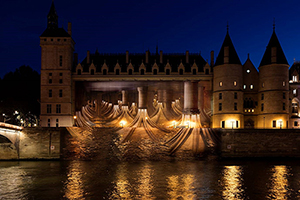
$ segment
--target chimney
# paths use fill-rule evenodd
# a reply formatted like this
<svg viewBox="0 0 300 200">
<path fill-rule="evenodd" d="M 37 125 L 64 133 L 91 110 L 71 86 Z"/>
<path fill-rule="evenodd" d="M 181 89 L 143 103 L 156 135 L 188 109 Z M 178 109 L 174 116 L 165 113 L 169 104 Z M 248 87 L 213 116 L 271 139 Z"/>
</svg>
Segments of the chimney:
<svg viewBox="0 0 300 200">
<path fill-rule="evenodd" d="M 87 64 L 91 63 L 90 62 L 90 51 L 87 51 Z"/>
<path fill-rule="evenodd" d="M 149 59 L 149 50 L 146 51 L 146 56 L 145 63 L 147 63 L 148 65 Z"/>
<path fill-rule="evenodd" d="M 224 47 L 224 64 L 228 64 L 229 62 L 229 46 L 225 46 L 227 47 Z"/>
<path fill-rule="evenodd" d="M 163 61 L 163 51 L 161 49 L 160 54 L 160 62 L 162 65 Z"/>
<path fill-rule="evenodd" d="M 214 51 L 211 51 L 211 57 L 210 64 L 212 68 L 214 65 Z"/>
<path fill-rule="evenodd" d="M 129 61 L 129 51 L 127 49 L 126 54 L 126 62 L 128 65 Z"/>
<path fill-rule="evenodd" d="M 78 64 L 78 53 L 74 53 L 74 65 L 77 66 Z"/>
<path fill-rule="evenodd" d="M 72 30 L 72 26 L 71 22 L 68 22 L 68 33 L 71 37 L 72 35 L 72 31 L 71 28 Z"/>
<path fill-rule="evenodd" d="M 189 51 L 186 51 L 186 63 L 189 63 Z"/>
</svg>

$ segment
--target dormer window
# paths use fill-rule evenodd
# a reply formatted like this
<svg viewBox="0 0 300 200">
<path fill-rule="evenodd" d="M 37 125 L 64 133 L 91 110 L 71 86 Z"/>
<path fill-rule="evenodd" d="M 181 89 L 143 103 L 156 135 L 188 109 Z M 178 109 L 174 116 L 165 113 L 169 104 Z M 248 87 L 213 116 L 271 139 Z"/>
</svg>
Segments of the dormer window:
<svg viewBox="0 0 300 200">
<path fill-rule="evenodd" d="M 293 82 L 298 82 L 298 79 L 296 75 L 294 75 L 292 76 Z"/>
</svg>

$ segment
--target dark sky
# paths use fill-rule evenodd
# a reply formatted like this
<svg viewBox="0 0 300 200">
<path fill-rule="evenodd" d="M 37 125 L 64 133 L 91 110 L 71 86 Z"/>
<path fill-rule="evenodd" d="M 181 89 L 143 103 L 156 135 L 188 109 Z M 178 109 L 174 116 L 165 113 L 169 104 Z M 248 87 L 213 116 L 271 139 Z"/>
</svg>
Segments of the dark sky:
<svg viewBox="0 0 300 200">
<path fill-rule="evenodd" d="M 73 39 L 76 41 L 75 50 L 79 55 L 79 59 L 83 60 L 88 49 L 93 53 L 98 48 L 99 53 L 123 53 L 127 50 L 132 53 L 141 53 L 146 51 L 155 52 L 156 44 L 164 53 L 185 53 L 186 49 L 191 53 L 201 52 L 204 59 L 210 60 L 210 51 L 214 49 L 216 58 L 225 37 L 227 21 L 229 22 L 229 33 L 242 63 L 246 61 L 248 52 L 253 63 L 257 68 L 259 64 L 272 33 L 273 17 L 276 22 L 276 32 L 288 61 L 291 66 L 294 59 L 300 60 L 299 48 L 300 44 L 300 16 L 299 12 L 300 1 L 264 0 L 256 1 L 234 0 L 181 1 L 177 0 L 153 0 L 149 1 L 139 0 L 134 1 L 118 0 L 105 1 L 93 0 L 80 1 L 76 0 L 55 0 L 55 5 L 60 26 L 67 28 L 68 21 L 72 22 Z M 1 63 L 0 78 L 9 71 L 13 71 L 22 65 L 29 65 L 40 73 L 40 56 L 39 37 L 46 28 L 47 16 L 52 0 L 11 0 L 1 2 L 0 23 L 0 59 Z"/>
</svg>

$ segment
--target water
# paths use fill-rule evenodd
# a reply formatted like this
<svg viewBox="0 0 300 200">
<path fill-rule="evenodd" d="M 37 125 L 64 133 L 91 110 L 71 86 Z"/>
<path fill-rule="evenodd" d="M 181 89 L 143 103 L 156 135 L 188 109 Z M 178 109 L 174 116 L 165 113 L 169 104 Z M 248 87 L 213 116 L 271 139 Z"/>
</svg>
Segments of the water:
<svg viewBox="0 0 300 200">
<path fill-rule="evenodd" d="M 201 161 L 181 161 L 165 162 L 161 161 L 155 162 L 146 161 L 142 162 L 127 162 L 113 163 L 101 161 L 29 161 L 11 162 L 5 161 L 0 162 L 0 199 L 82 199 L 211 199 L 215 200 L 222 199 L 252 199 L 256 200 L 265 199 L 300 199 L 300 167 L 297 161 L 230 161 L 205 160 Z"/>
</svg>

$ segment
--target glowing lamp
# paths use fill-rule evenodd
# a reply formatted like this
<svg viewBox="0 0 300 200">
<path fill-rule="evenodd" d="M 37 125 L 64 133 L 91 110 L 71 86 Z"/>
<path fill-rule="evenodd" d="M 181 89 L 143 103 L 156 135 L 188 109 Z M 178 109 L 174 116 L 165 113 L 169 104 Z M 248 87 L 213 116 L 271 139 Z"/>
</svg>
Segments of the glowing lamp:
<svg viewBox="0 0 300 200">
<path fill-rule="evenodd" d="M 76 117 L 78 116 L 73 116 L 74 119 L 78 118 Z"/>
</svg>

